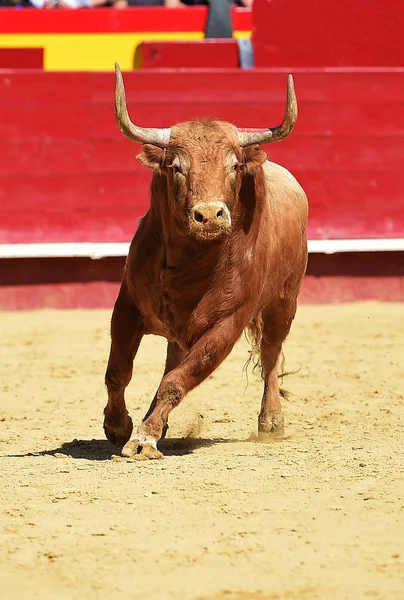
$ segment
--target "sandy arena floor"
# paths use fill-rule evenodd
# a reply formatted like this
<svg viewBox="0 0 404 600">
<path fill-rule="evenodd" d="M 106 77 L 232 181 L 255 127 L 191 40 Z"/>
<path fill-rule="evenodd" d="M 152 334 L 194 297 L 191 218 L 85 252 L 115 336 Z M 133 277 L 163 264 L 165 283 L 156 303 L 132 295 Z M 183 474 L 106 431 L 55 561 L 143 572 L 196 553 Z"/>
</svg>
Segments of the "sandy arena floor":
<svg viewBox="0 0 404 600">
<path fill-rule="evenodd" d="M 1 597 L 22 600 L 90 600 L 94 598 L 177 600 L 374 599 L 402 600 L 404 596 L 404 371 L 403 367 L 404 305 L 370 304 L 300 308 L 285 349 L 287 369 L 300 371 L 284 381 L 292 396 L 284 402 L 287 430 L 285 439 L 267 444 L 246 441 L 255 429 L 261 390 L 259 379 L 250 372 L 248 385 L 242 370 L 249 349 L 242 340 L 221 368 L 173 413 L 163 461 L 142 462 L 110 460 L 116 450 L 105 441 L 102 428 L 102 412 L 106 398 L 102 379 L 108 353 L 110 311 L 1 313 L 1 387 L 0 424 L 1 460 L 0 567 Z M 135 364 L 136 373 L 126 396 L 134 421 L 141 419 L 157 386 L 164 362 L 164 340 L 145 337 Z"/>
</svg>

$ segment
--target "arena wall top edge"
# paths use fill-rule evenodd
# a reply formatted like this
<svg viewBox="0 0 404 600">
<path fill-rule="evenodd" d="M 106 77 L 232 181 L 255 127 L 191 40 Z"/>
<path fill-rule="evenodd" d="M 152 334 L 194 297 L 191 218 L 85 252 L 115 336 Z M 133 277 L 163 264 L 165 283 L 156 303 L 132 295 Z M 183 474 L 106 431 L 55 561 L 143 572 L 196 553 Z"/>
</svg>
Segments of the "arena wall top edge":
<svg viewBox="0 0 404 600">
<path fill-rule="evenodd" d="M 135 50 L 142 41 L 173 40 L 203 40 L 208 13 L 207 8 L 202 6 L 176 9 L 138 7 L 120 10 L 112 9 L 61 11 L 0 9 L 0 48 L 44 48 L 44 69 L 55 71 L 108 71 L 113 70 L 114 61 L 118 61 L 123 69 L 133 69 Z M 250 38 L 252 22 L 251 10 L 236 7 L 231 10 L 235 38 Z"/>
</svg>

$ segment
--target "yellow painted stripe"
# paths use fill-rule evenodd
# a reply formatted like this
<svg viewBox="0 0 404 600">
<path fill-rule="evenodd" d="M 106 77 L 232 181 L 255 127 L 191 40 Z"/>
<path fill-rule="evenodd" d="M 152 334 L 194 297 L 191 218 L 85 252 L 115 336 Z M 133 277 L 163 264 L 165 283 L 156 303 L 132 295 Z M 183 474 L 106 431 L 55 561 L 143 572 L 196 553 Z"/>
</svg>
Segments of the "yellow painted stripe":
<svg viewBox="0 0 404 600">
<path fill-rule="evenodd" d="M 39 47 L 44 48 L 44 70 L 70 71 L 109 71 L 113 69 L 114 62 L 118 61 L 122 69 L 129 70 L 133 68 L 135 51 L 137 47 L 142 41 L 161 40 L 198 40 L 203 39 L 203 32 L 171 32 L 143 33 L 133 32 L 135 33 L 75 34 L 0 34 L 0 47 L 14 48 L 19 47 Z M 233 35 L 237 38 L 250 38 L 251 31 L 238 31 Z"/>
</svg>

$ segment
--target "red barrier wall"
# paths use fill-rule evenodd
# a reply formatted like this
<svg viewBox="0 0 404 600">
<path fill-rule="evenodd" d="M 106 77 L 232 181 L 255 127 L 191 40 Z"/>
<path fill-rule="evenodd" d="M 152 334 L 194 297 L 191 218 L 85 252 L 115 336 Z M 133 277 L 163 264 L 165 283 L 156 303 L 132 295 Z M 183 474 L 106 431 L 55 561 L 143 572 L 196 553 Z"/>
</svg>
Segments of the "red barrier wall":
<svg viewBox="0 0 404 600">
<path fill-rule="evenodd" d="M 111 308 L 117 296 L 125 262 L 125 257 L 110 257 L 97 260 L 86 258 L 12 259 L 0 260 L 0 310 L 51 308 Z M 329 255 L 321 254 L 310 254 L 307 271 L 299 298 L 300 303 L 328 303 L 349 302 L 361 300 L 404 301 L 404 263 L 401 252 L 367 253 L 355 253 Z"/>
<path fill-rule="evenodd" d="M 138 218 L 147 210 L 150 173 L 134 159 L 139 147 L 123 138 L 114 121 L 113 104 L 114 76 L 108 73 L 4 72 L 0 73 L 0 151 L 3 159 L 0 163 L 0 242 L 128 241 L 136 229 Z M 296 130 L 287 141 L 267 147 L 270 157 L 290 169 L 308 191 L 311 208 L 309 238 L 404 237 L 403 193 L 404 181 L 404 69 L 326 70 L 302 70 L 294 69 L 300 112 Z M 146 126 L 169 126 L 181 120 L 205 116 L 227 119 L 243 127 L 276 125 L 281 121 L 284 109 L 287 71 L 167 71 L 130 72 L 125 75 L 130 112 L 134 121 Z"/>
<path fill-rule="evenodd" d="M 385 67 L 404 66 L 404 46 L 402 38 L 404 27 L 403 0 L 254 0 L 253 9 L 253 40 L 255 52 L 256 67 L 272 66 L 305 67 L 343 66 L 374 67 Z"/>
</svg>

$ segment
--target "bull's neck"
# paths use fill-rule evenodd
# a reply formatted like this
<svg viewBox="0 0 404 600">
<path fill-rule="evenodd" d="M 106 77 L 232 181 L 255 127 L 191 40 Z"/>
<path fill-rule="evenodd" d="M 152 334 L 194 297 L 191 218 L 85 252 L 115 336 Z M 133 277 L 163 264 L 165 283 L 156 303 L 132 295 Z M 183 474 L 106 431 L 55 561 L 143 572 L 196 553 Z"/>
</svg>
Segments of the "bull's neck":
<svg viewBox="0 0 404 600">
<path fill-rule="evenodd" d="M 197 275 L 198 269 L 203 269 L 204 265 L 209 265 L 209 269 L 213 269 L 228 251 L 228 240 L 223 239 L 206 242 L 200 242 L 188 235 L 181 236 L 169 235 L 166 240 L 163 240 L 162 249 L 162 262 L 164 268 L 187 269 L 194 269 Z"/>
</svg>

